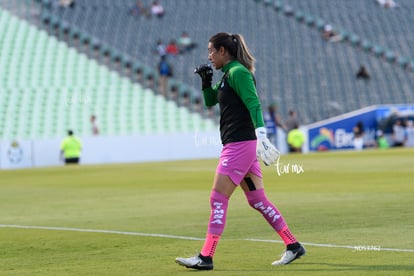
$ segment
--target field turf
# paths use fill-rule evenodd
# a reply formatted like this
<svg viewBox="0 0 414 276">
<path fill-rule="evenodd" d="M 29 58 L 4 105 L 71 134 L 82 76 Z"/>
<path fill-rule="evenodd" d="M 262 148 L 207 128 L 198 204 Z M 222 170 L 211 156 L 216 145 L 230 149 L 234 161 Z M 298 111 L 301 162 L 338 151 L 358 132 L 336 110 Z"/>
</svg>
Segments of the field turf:
<svg viewBox="0 0 414 276">
<path fill-rule="evenodd" d="M 217 160 L 190 161 L 92 166 L 80 166 L 0 171 L 0 275 L 193 275 L 193 271 L 177 265 L 174 258 L 191 256 L 201 249 L 209 215 L 209 195 Z M 308 252 L 304 258 L 284 267 L 271 267 L 271 262 L 278 259 L 285 247 L 259 214 L 248 206 L 241 190 L 237 190 L 230 201 L 226 228 L 216 253 L 214 271 L 200 273 L 196 275 L 295 275 L 414 275 L 414 149 L 392 149 L 387 151 L 369 150 L 361 152 L 331 152 L 281 156 L 278 170 L 274 167 L 263 167 L 264 179 L 267 195 L 278 207 L 285 217 L 292 231 L 305 246 Z"/>
</svg>

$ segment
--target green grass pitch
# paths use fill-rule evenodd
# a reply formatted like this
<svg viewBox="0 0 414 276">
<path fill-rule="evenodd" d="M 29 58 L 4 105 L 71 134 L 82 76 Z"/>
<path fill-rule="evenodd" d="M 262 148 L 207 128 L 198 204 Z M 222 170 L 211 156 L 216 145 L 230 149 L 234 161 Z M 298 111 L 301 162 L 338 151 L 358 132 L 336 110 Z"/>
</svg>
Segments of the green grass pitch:
<svg viewBox="0 0 414 276">
<path fill-rule="evenodd" d="M 175 257 L 186 257 L 194 254 L 201 248 L 209 214 L 209 196 L 217 160 L 190 161 L 46 168 L 8 171 L 0 171 L 0 275 L 192 275 L 193 271 L 177 265 L 174 261 Z M 264 181 L 268 196 L 278 207 L 285 217 L 292 231 L 305 246 L 308 252 L 302 259 L 284 267 L 272 267 L 271 262 L 279 258 L 285 247 L 259 213 L 249 207 L 241 190 L 237 189 L 230 201 L 226 228 L 216 253 L 214 271 L 196 273 L 220 275 L 350 275 L 414 275 L 414 149 L 391 149 L 386 151 L 372 150 L 357 152 L 330 152 L 299 155 L 283 155 L 280 160 L 279 175 L 276 167 L 263 167 Z"/>
</svg>

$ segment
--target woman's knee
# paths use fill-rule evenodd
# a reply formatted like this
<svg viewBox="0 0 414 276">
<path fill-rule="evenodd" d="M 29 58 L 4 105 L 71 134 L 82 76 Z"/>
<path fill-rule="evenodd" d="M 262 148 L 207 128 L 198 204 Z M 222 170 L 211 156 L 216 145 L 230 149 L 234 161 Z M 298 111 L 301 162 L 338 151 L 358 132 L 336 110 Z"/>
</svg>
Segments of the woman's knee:
<svg viewBox="0 0 414 276">
<path fill-rule="evenodd" d="M 237 187 L 230 178 L 229 176 L 221 174 L 216 174 L 214 181 L 213 187 L 213 191 L 214 190 L 228 197 L 230 197 L 236 188 Z"/>
</svg>

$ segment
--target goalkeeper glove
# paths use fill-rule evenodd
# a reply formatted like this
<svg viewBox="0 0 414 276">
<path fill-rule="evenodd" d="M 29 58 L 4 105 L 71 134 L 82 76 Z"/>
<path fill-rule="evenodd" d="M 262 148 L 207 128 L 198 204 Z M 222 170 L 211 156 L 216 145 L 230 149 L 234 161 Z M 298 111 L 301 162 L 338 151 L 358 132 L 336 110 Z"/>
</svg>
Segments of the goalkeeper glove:
<svg viewBox="0 0 414 276">
<path fill-rule="evenodd" d="M 202 80 L 202 89 L 204 89 L 210 87 L 211 87 L 213 75 L 213 70 L 209 64 L 203 64 L 194 68 L 194 73 L 199 74 Z"/>
<path fill-rule="evenodd" d="M 260 127 L 256 129 L 257 143 L 257 154 L 258 158 L 260 158 L 266 166 L 268 166 L 274 163 L 279 159 L 280 153 L 276 148 L 269 140 L 267 137 L 266 133 L 266 129 L 264 127 Z"/>
</svg>

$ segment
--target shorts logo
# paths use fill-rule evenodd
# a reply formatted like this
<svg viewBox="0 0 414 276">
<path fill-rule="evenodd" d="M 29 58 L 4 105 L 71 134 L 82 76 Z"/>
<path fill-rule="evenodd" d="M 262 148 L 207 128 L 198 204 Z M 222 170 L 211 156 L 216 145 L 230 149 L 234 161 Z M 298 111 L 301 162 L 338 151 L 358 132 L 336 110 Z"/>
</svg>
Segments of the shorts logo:
<svg viewBox="0 0 414 276">
<path fill-rule="evenodd" d="M 228 165 L 228 159 L 225 159 L 221 161 L 221 165 L 224 167 L 227 167 Z"/>
<path fill-rule="evenodd" d="M 238 175 L 243 175 L 243 173 L 242 172 L 238 170 L 234 170 L 233 172 Z"/>
</svg>

